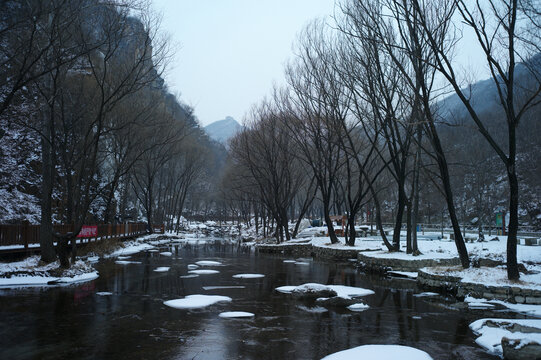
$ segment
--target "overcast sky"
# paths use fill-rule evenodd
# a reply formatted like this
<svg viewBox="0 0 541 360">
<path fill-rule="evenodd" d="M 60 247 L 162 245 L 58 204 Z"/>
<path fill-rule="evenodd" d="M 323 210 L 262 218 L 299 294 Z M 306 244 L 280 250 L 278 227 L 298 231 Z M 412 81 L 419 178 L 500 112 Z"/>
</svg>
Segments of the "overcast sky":
<svg viewBox="0 0 541 360">
<path fill-rule="evenodd" d="M 180 100 L 194 107 L 201 124 L 205 125 L 232 115 L 239 123 L 251 106 L 270 93 L 273 83 L 284 83 L 283 68 L 285 63 L 292 55 L 292 44 L 300 31 L 311 19 L 332 16 L 335 0 L 153 0 L 155 10 L 163 15 L 162 29 L 167 33 L 177 51 L 164 78 L 172 93 L 179 95 Z M 469 77 L 478 79 L 487 77 L 486 69 L 472 33 L 465 31 L 463 40 L 456 50 L 457 59 L 467 71 Z"/>
<path fill-rule="evenodd" d="M 163 13 L 162 27 L 170 36 L 173 43 L 177 45 L 177 51 L 170 68 L 164 77 L 173 94 L 180 93 L 180 100 L 195 107 L 195 113 L 203 126 L 232 115 L 239 123 L 250 106 L 269 93 L 274 81 L 283 82 L 283 65 L 291 55 L 291 46 L 297 33 L 313 18 L 331 15 L 334 8 L 334 0 L 153 0 L 155 10 Z"/>
</svg>

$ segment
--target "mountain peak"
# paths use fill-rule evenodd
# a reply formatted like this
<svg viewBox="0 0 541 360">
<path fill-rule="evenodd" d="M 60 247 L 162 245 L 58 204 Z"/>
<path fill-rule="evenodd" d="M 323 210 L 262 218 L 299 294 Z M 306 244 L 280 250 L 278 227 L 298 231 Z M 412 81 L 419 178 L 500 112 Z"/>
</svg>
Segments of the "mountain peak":
<svg viewBox="0 0 541 360">
<path fill-rule="evenodd" d="M 204 127 L 204 129 L 210 137 L 214 140 L 224 144 L 232 137 L 243 128 L 234 118 L 230 116 L 226 116 L 225 119 L 214 122 Z"/>
</svg>

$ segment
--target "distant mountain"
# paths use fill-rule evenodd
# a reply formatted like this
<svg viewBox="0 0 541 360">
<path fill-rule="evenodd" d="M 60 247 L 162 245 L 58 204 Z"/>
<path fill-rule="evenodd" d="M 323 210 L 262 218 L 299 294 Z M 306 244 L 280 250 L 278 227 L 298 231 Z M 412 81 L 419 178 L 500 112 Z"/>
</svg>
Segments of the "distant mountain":
<svg viewBox="0 0 541 360">
<path fill-rule="evenodd" d="M 471 99 L 472 107 L 480 114 L 487 114 L 494 111 L 502 111 L 497 89 L 494 79 L 490 78 L 485 80 L 478 81 L 463 89 L 465 95 Z M 541 53 L 538 53 L 527 61 L 526 64 L 520 63 L 516 63 L 515 74 L 515 85 L 516 83 L 515 93 L 519 93 L 521 87 L 529 89 L 531 91 L 537 87 L 536 79 L 532 79 L 532 70 L 537 74 L 541 73 Z M 457 95 L 453 94 L 438 103 L 440 114 L 448 123 L 452 123 L 465 117 L 469 119 L 469 113 Z"/>
<path fill-rule="evenodd" d="M 204 127 L 204 129 L 209 136 L 211 138 L 225 145 L 229 139 L 242 129 L 242 127 L 233 117 L 227 116 L 225 119 L 214 122 Z"/>
</svg>

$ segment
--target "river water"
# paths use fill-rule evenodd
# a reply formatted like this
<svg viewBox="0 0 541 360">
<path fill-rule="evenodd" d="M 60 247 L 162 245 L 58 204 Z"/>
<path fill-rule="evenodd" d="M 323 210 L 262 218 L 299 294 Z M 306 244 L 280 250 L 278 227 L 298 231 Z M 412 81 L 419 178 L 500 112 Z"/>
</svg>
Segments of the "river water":
<svg viewBox="0 0 541 360">
<path fill-rule="evenodd" d="M 478 318 L 503 316 L 496 311 L 458 310 L 453 307 L 454 299 L 414 297 L 419 291 L 412 280 L 390 279 L 363 274 L 350 262 L 338 263 L 307 259 L 302 260 L 305 264 L 283 263 L 289 257 L 258 254 L 249 248 L 231 244 L 224 241 L 209 240 L 192 243 L 160 246 L 160 251 L 171 251 L 174 255 L 170 257 L 147 251 L 134 255 L 130 258 L 142 264 L 117 265 L 113 259 L 101 260 L 96 266 L 100 276 L 96 281 L 66 287 L 15 289 L 0 289 L 0 359 L 319 359 L 333 352 L 365 344 L 398 344 L 412 346 L 428 352 L 434 359 L 497 359 L 488 355 L 474 341 L 475 337 L 467 326 Z M 322 308 L 273 290 L 282 285 L 298 285 L 309 282 L 349 285 L 371 289 L 376 293 L 361 299 L 371 307 L 364 312 L 352 312 L 344 308 Z M 223 295 L 233 298 L 231 303 L 220 303 L 199 310 L 179 310 L 162 305 L 164 301 L 192 294 Z M 187 265 L 200 260 L 220 261 L 222 266 L 208 268 L 219 270 L 218 274 L 184 278 L 188 271 Z M 245 311 L 254 313 L 256 317 L 247 319 L 223 319 L 217 315 L 224 311 Z M 236 279 L 231 276 L 240 273 L 260 273 L 267 276 L 257 279 Z M 164 273 L 153 272 L 158 266 L 169 266 L 170 270 Z M 96 292 L 111 292 L 113 295 L 97 295 Z M 232 288 L 202 288 L 215 286 Z"/>
</svg>

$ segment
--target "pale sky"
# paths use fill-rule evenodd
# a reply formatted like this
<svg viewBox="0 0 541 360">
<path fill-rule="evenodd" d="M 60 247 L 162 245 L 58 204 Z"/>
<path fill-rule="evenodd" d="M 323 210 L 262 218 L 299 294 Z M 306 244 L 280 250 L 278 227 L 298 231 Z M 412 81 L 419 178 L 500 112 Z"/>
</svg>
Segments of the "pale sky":
<svg viewBox="0 0 541 360">
<path fill-rule="evenodd" d="M 170 67 L 165 76 L 166 83 L 174 94 L 180 93 L 180 100 L 194 107 L 196 115 L 203 126 L 231 115 L 240 122 L 250 106 L 269 94 L 274 82 L 283 83 L 283 66 L 292 54 L 291 46 L 298 32 L 312 19 L 331 15 L 334 9 L 334 0 L 153 0 L 155 10 L 163 14 L 162 28 L 170 37 L 177 50 Z"/>
<path fill-rule="evenodd" d="M 334 0 L 152 0 L 156 11 L 163 14 L 162 30 L 169 35 L 172 43 L 176 48 L 176 53 L 164 77 L 171 92 L 179 96 L 180 100 L 195 108 L 195 114 L 203 126 L 231 115 L 240 122 L 253 104 L 258 102 L 270 93 L 274 83 L 280 84 L 284 82 L 283 64 L 293 56 L 292 45 L 297 35 L 308 22 L 315 18 L 330 17 L 335 9 Z M 487 77 L 486 69 L 480 65 L 484 58 L 476 48 L 473 34 L 466 32 L 457 50 L 457 58 L 469 75 L 478 79 Z"/>
</svg>

